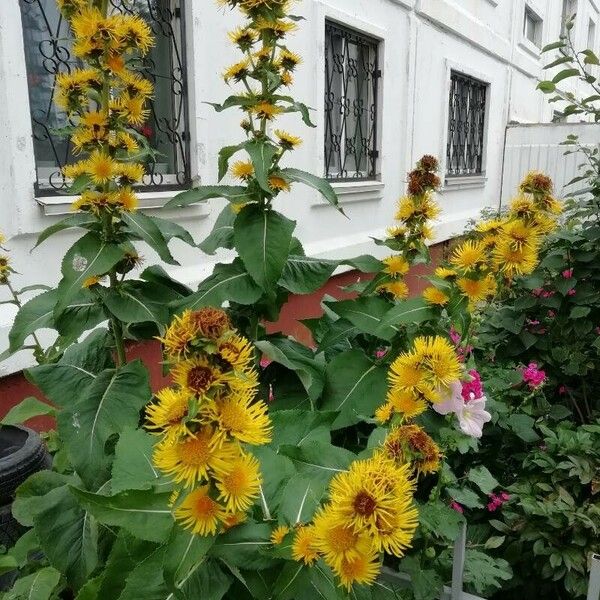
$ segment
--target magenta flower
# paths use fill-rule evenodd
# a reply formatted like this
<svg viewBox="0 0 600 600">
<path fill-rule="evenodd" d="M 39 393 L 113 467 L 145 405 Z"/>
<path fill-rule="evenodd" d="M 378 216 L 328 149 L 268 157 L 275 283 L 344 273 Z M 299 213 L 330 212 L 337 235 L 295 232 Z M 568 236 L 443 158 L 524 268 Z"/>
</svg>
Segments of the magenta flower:
<svg viewBox="0 0 600 600">
<path fill-rule="evenodd" d="M 450 507 L 457 512 L 461 514 L 463 514 L 464 513 L 464 509 L 462 505 L 455 501 L 453 501 L 450 503 Z"/>
<path fill-rule="evenodd" d="M 389 349 L 379 348 L 375 353 L 375 357 L 376 359 L 380 359 L 384 357 L 387 354 L 388 350 Z"/>
<path fill-rule="evenodd" d="M 562 277 L 566 279 L 569 279 L 573 277 L 573 269 L 571 268 L 572 269 L 568 269 L 562 272 Z"/>
<path fill-rule="evenodd" d="M 494 512 L 502 507 L 505 503 L 509 501 L 511 497 L 507 492 L 504 491 L 497 495 L 495 494 L 490 494 L 489 497 L 490 500 L 487 505 L 487 510 L 490 512 Z"/>
<path fill-rule="evenodd" d="M 260 361 L 260 367 L 264 369 L 268 367 L 272 362 L 272 360 L 267 357 L 263 355 Z"/>
<path fill-rule="evenodd" d="M 522 369 L 522 373 L 523 381 L 528 384 L 531 389 L 536 389 L 540 387 L 544 383 L 546 379 L 546 374 L 544 370 L 539 369 L 537 363 L 531 362 L 528 366 Z"/>
<path fill-rule="evenodd" d="M 462 339 L 460 333 L 453 327 L 455 326 L 451 326 L 451 328 L 449 332 L 449 335 L 451 339 L 455 346 L 457 346 L 460 344 L 461 340 Z"/>
<path fill-rule="evenodd" d="M 483 388 L 481 379 L 480 375 L 477 370 L 471 369 L 468 374 L 472 377 L 471 381 L 462 383 L 462 398 L 466 402 L 483 397 Z"/>
<path fill-rule="evenodd" d="M 576 295 L 576 291 L 573 287 L 573 289 L 570 289 L 567 293 L 568 296 L 572 296 Z"/>
<path fill-rule="evenodd" d="M 565 385 L 561 385 L 558 389 L 558 394 L 561 395 L 565 395 L 567 392 L 567 388 Z"/>
</svg>

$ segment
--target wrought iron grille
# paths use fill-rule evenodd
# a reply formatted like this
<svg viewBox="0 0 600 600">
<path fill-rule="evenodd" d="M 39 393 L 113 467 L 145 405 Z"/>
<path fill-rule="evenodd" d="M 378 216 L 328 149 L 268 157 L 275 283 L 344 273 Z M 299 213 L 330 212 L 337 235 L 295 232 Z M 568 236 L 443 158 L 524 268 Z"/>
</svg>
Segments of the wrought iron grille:
<svg viewBox="0 0 600 600">
<path fill-rule="evenodd" d="M 149 23 L 156 37 L 152 51 L 139 62 L 141 74 L 153 82 L 155 89 L 150 105 L 150 118 L 138 130 L 158 153 L 157 158 L 146 165 L 147 173 L 140 187 L 140 191 L 157 188 L 176 189 L 184 186 L 190 182 L 190 163 L 186 74 L 184 50 L 185 46 L 183 8 L 175 7 L 175 0 L 110 0 L 111 11 L 141 15 Z M 71 51 L 73 40 L 68 24 L 57 9 L 55 0 L 19 0 L 21 11 L 37 176 L 36 193 L 47 195 L 59 193 L 68 185 L 61 172 L 62 167 L 73 160 L 71 144 L 56 132 L 62 128 L 71 124 L 66 114 L 55 105 L 56 78 L 59 73 L 69 72 L 81 64 Z"/>
<path fill-rule="evenodd" d="M 447 176 L 464 176 L 481 174 L 483 170 L 484 138 L 485 131 L 487 88 L 487 84 L 483 82 L 452 70 L 450 91 L 447 154 Z"/>
<path fill-rule="evenodd" d="M 325 74 L 326 78 L 325 91 L 325 175 L 329 180 L 372 179 L 377 178 L 378 152 L 377 128 L 378 84 L 381 74 L 379 68 L 378 41 L 363 34 L 328 21 L 326 25 Z"/>
</svg>

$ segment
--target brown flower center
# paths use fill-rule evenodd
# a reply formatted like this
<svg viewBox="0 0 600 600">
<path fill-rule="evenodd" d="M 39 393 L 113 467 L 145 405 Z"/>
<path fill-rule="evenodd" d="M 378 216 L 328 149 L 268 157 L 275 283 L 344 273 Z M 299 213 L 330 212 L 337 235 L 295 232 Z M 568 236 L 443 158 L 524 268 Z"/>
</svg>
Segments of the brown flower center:
<svg viewBox="0 0 600 600">
<path fill-rule="evenodd" d="M 196 366 L 191 369 L 187 378 L 187 384 L 190 389 L 199 394 L 206 392 L 214 381 L 215 377 L 213 372 L 209 367 L 203 366 Z"/>
<path fill-rule="evenodd" d="M 193 317 L 198 328 L 205 337 L 211 339 L 217 339 L 223 335 L 230 326 L 229 318 L 224 311 L 210 307 L 207 307 L 193 313 Z"/>
<path fill-rule="evenodd" d="M 371 516 L 375 512 L 376 506 L 376 501 L 371 495 L 364 491 L 362 491 L 357 494 L 353 504 L 354 509 L 359 515 L 364 516 Z"/>
</svg>

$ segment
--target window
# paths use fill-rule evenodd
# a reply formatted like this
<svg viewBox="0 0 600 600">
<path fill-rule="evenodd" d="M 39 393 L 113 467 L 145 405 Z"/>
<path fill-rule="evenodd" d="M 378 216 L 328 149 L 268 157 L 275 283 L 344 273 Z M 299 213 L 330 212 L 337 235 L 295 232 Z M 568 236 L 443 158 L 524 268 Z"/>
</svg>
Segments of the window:
<svg viewBox="0 0 600 600">
<path fill-rule="evenodd" d="M 483 171 L 484 146 L 487 94 L 488 84 L 456 71 L 451 71 L 449 109 L 448 136 L 446 158 L 446 169 L 448 177 L 481 175 Z"/>
<path fill-rule="evenodd" d="M 587 49 L 595 50 L 596 42 L 596 24 L 593 19 L 590 18 L 589 21 L 588 26 Z"/>
<path fill-rule="evenodd" d="M 525 7 L 523 36 L 539 48 L 541 48 L 542 42 L 542 35 L 543 21 L 532 9 L 527 6 Z"/>
<path fill-rule="evenodd" d="M 333 180 L 342 180 L 373 179 L 377 178 L 378 152 L 377 128 L 378 84 L 381 74 L 379 70 L 378 42 L 368 36 L 327 21 L 326 27 L 325 72 L 325 176 Z"/>
<path fill-rule="evenodd" d="M 186 90 L 182 11 L 174 5 L 174 0 L 111 0 L 112 10 L 124 13 L 136 13 L 145 18 L 152 28 L 156 37 L 154 49 L 143 59 L 141 67 L 143 75 L 154 82 L 155 89 L 148 121 L 137 130 L 148 138 L 150 145 L 160 153 L 155 162 L 147 165 L 147 174 L 139 190 L 152 188 L 175 189 L 189 183 L 189 146 L 187 128 L 187 96 Z M 51 195 L 59 192 L 67 185 L 60 169 L 73 159 L 69 141 L 55 132 L 70 124 L 65 113 L 54 104 L 56 76 L 79 66 L 79 61 L 71 54 L 72 38 L 68 25 L 57 9 L 55 0 L 19 0 L 21 11 L 37 176 L 35 190 L 37 195 Z"/>
<path fill-rule="evenodd" d="M 566 34 L 566 25 L 569 20 L 575 15 L 577 8 L 577 0 L 563 0 L 562 14 L 561 23 L 561 35 Z"/>
</svg>

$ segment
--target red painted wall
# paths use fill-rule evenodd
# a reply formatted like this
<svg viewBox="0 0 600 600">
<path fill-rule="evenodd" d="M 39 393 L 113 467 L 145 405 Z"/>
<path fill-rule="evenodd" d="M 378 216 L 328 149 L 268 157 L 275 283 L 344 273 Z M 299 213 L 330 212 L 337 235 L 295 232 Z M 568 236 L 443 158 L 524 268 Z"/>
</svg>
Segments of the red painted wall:
<svg viewBox="0 0 600 600">
<path fill-rule="evenodd" d="M 278 322 L 267 324 L 268 333 L 282 332 L 293 337 L 304 344 L 310 345 L 312 341 L 309 330 L 299 322 L 304 319 L 319 317 L 322 313 L 320 304 L 324 295 L 329 295 L 339 299 L 347 299 L 354 296 L 340 289 L 368 276 L 352 271 L 331 278 L 321 290 L 306 296 L 292 296 L 283 308 Z M 28 396 L 35 396 L 41 400 L 45 400 L 37 388 L 28 382 L 20 372 L 0 379 L 0 419 L 12 408 Z M 168 379 L 162 376 L 161 351 L 159 343 L 155 341 L 133 343 L 128 346 L 127 355 L 130 360 L 140 358 L 149 367 L 152 389 L 156 390 L 168 384 Z M 442 257 L 445 244 L 440 244 L 431 248 L 433 266 L 419 265 L 413 268 L 406 278 L 412 296 L 419 294 L 428 283 L 422 278 L 431 272 Z M 28 420 L 27 425 L 39 431 L 44 431 L 53 427 L 53 419 L 45 417 Z"/>
</svg>

